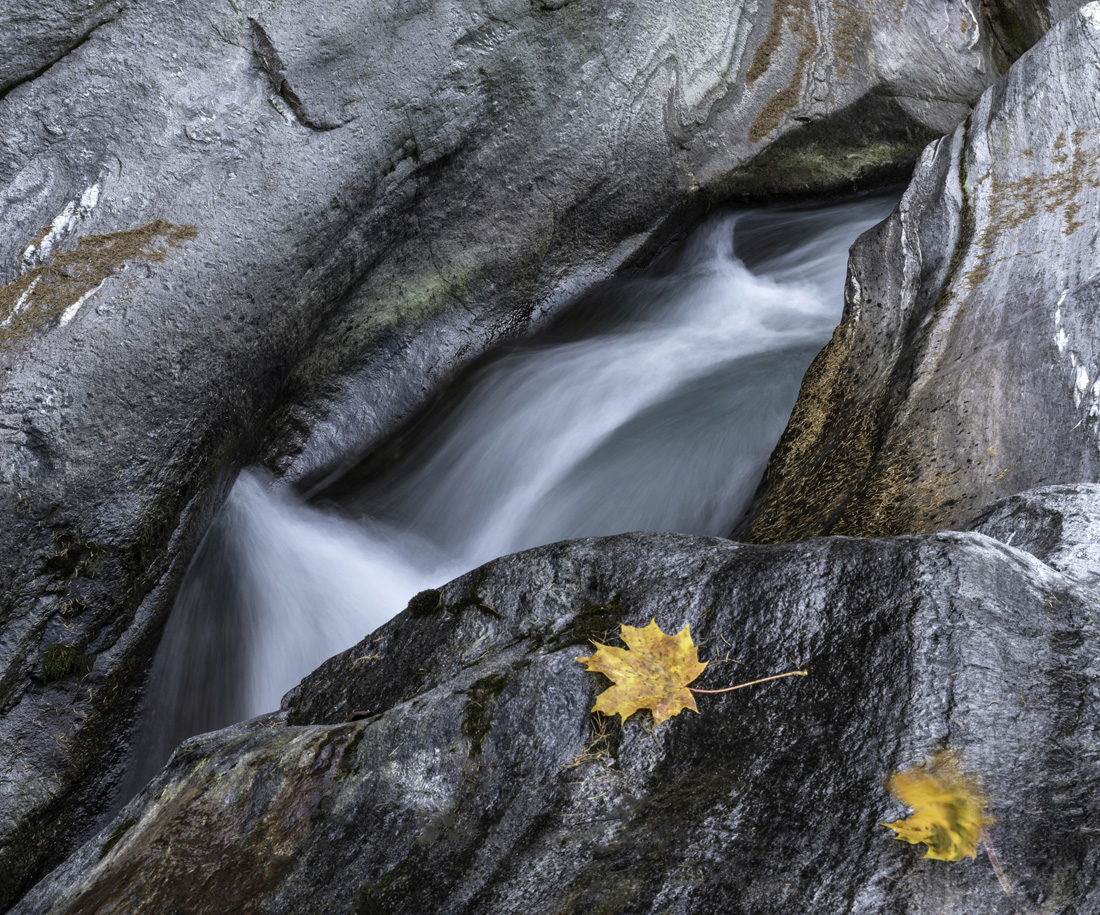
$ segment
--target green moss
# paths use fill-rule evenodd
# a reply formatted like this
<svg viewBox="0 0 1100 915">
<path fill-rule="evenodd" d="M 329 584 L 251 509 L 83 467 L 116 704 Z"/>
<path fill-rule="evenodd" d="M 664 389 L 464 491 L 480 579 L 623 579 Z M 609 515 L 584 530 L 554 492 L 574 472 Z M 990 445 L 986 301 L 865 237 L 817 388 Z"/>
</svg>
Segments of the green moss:
<svg viewBox="0 0 1100 915">
<path fill-rule="evenodd" d="M 99 856 L 100 860 L 104 859 L 131 828 L 138 823 L 137 819 L 129 818 L 120 823 L 112 832 L 102 847 Z"/>
<path fill-rule="evenodd" d="M 799 193 L 803 195 L 825 192 L 839 192 L 891 183 L 907 177 L 921 148 L 917 142 L 887 139 L 880 142 L 869 141 L 861 145 L 845 145 L 830 149 L 814 144 L 790 151 L 788 155 L 763 157 L 759 166 L 746 170 L 746 174 L 735 176 L 734 188 L 740 197 L 751 198 L 753 187 L 773 188 L 776 193 L 768 196 L 781 199 L 784 194 Z"/>
<path fill-rule="evenodd" d="M 414 617 L 424 617 L 435 613 L 443 608 L 441 592 L 435 589 L 427 589 L 416 594 L 408 603 L 406 610 Z"/>
<path fill-rule="evenodd" d="M 340 327 L 344 334 L 352 335 L 347 341 L 375 338 L 380 332 L 409 323 L 420 325 L 434 316 L 452 309 L 484 286 L 487 276 L 485 261 L 478 251 L 454 251 L 452 258 L 443 256 L 438 264 L 430 257 L 416 270 L 400 273 L 398 278 L 373 280 L 369 293 L 374 307 L 370 309 L 361 308 L 340 318 L 335 327 Z M 328 359 L 324 354 L 316 354 L 321 359 Z M 345 341 L 334 341 L 338 345 Z"/>
<path fill-rule="evenodd" d="M 1031 47 L 1023 24 L 1016 11 L 1002 2 L 993 3 L 990 14 L 995 33 L 1010 61 L 1016 60 Z"/>
<path fill-rule="evenodd" d="M 501 618 L 500 614 L 491 607 L 485 603 L 476 588 L 472 588 L 469 592 L 461 598 L 455 603 L 447 607 L 448 612 L 455 613 L 460 613 L 467 609 L 476 609 L 497 619 Z"/>
<path fill-rule="evenodd" d="M 842 195 L 908 183 L 920 153 L 936 135 L 917 125 L 895 99 L 873 95 L 865 97 L 828 117 L 805 122 L 772 139 L 749 161 L 735 169 L 713 186 L 713 192 L 719 200 L 734 199 L 741 203 L 762 203 L 811 197 Z"/>
<path fill-rule="evenodd" d="M 365 735 L 365 727 L 360 727 L 347 746 L 342 753 L 339 767 L 339 771 L 336 777 L 338 781 L 342 780 L 355 771 L 355 760 L 357 751 L 363 740 Z"/>
<path fill-rule="evenodd" d="M 59 578 L 68 579 L 79 577 L 93 577 L 101 562 L 104 551 L 103 547 L 93 541 L 83 539 L 68 531 L 62 531 L 54 534 L 55 552 L 44 562 L 44 571 Z"/>
<path fill-rule="evenodd" d="M 467 691 L 468 698 L 464 711 L 462 733 L 470 740 L 470 756 L 480 755 L 484 739 L 491 729 L 491 705 L 507 685 L 508 679 L 506 674 L 494 673 L 475 681 Z"/>
<path fill-rule="evenodd" d="M 47 682 L 59 680 L 71 674 L 83 675 L 91 671 L 94 664 L 95 656 L 82 654 L 72 646 L 56 642 L 45 649 L 42 659 L 42 677 Z"/>
<path fill-rule="evenodd" d="M 569 626 L 550 640 L 552 651 L 572 645 L 586 645 L 591 642 L 608 637 L 622 621 L 628 609 L 620 601 L 620 595 L 616 593 L 608 604 L 590 603 L 583 606 L 577 613 Z"/>
</svg>

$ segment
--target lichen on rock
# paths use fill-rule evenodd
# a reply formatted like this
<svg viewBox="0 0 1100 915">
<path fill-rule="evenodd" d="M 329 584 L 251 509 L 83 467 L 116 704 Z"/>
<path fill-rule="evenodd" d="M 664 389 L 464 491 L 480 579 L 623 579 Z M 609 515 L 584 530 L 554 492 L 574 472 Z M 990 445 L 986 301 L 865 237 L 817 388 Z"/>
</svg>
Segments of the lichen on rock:
<svg viewBox="0 0 1100 915">
<path fill-rule="evenodd" d="M 108 279 L 133 262 L 155 263 L 164 260 L 170 248 L 177 248 L 197 237 L 197 230 L 192 225 L 177 225 L 158 218 L 138 228 L 82 237 L 74 250 L 54 252 L 45 263 L 26 270 L 16 279 L 0 288 L 0 345 L 8 344 L 47 326 L 56 317 L 63 323 Z"/>
</svg>

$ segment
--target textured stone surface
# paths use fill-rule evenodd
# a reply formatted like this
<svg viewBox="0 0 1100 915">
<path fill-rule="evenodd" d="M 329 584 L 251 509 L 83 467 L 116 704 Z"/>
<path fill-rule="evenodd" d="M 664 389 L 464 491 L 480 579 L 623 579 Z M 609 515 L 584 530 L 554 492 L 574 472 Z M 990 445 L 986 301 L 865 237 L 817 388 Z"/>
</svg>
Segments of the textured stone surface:
<svg viewBox="0 0 1100 915">
<path fill-rule="evenodd" d="M 1081 484 L 1049 487 L 1025 492 L 994 503 L 983 512 L 970 528 L 1028 552 L 1070 577 L 1093 586 L 1100 577 L 1100 485 Z"/>
<path fill-rule="evenodd" d="M 82 837 L 109 803 L 136 698 L 181 570 L 235 467 L 258 459 L 299 474 L 391 426 L 456 364 L 633 258 L 643 258 L 715 199 L 831 192 L 902 175 L 925 141 L 954 125 L 1009 58 L 1000 3 L 988 19 L 963 2 L 872 3 L 794 0 L 750 6 L 707 0 L 613 3 L 510 0 L 327 4 L 322 17 L 312 6 L 265 0 L 183 0 L 173 3 L 5 3 L 0 22 L 0 397 L 0 909 Z M 1026 38 L 1046 25 L 1042 9 Z"/>
<path fill-rule="evenodd" d="M 48 3 L 28 4 L 6 1 L 0 9 L 0 22 L 3 30 L 0 36 L 0 99 L 20 85 L 36 78 L 92 37 L 101 26 L 118 18 L 125 4 L 123 0 L 70 0 L 64 3 Z"/>
<path fill-rule="evenodd" d="M 1044 10 L 1044 4 L 1039 4 L 1039 15 L 1043 16 L 1045 12 L 1049 12 L 1049 17 L 1054 21 L 1059 20 L 1076 12 L 1079 8 L 1086 4 L 1081 0 L 1051 0 L 1048 7 Z M 1016 7 L 1016 12 L 1025 20 L 1029 17 L 1022 7 Z"/>
<path fill-rule="evenodd" d="M 831 538 L 784 546 L 747 546 L 706 538 L 648 534 L 559 544 L 499 560 L 428 595 L 348 652 L 329 661 L 286 698 L 282 713 L 185 742 L 161 775 L 106 828 L 27 896 L 16 912 L 228 912 L 503 913 L 528 912 L 788 912 L 1081 913 L 1100 905 L 1093 825 L 1100 814 L 1100 674 L 1097 594 L 1029 555 L 975 532 L 873 540 Z M 613 639 L 620 621 L 642 626 L 654 617 L 669 632 L 688 624 L 710 665 L 696 685 L 714 688 L 800 665 L 810 675 L 719 696 L 699 696 L 700 714 L 686 712 L 652 732 L 641 715 L 595 739 L 589 708 L 606 681 L 575 663 L 593 637 Z M 905 815 L 883 786 L 884 778 L 947 745 L 981 778 L 996 820 L 990 834 L 1019 895 L 1005 898 L 982 852 L 975 862 L 929 862 L 878 824 Z"/>
<path fill-rule="evenodd" d="M 391 96 L 416 95 L 409 107 L 414 129 L 393 139 L 415 150 L 427 175 L 389 248 L 294 377 L 304 392 L 281 416 L 280 430 L 311 427 L 311 441 L 291 471 L 297 473 L 363 446 L 377 428 L 388 398 L 410 395 L 377 379 L 389 348 L 401 345 L 402 371 L 435 378 L 442 348 L 445 366 L 536 318 L 623 263 L 645 258 L 668 236 L 717 200 L 828 194 L 905 177 L 925 142 L 953 128 L 1011 58 L 987 15 L 974 16 L 968 3 L 872 3 L 790 0 L 751 6 L 707 0 L 644 4 L 534 3 L 488 3 L 483 17 L 451 42 L 442 37 L 459 31 L 455 10 L 440 5 L 402 24 L 396 40 L 420 40 L 449 65 L 444 78 L 411 92 L 403 72 L 388 72 L 376 107 L 384 111 Z M 450 309 L 444 330 L 409 347 L 377 334 L 378 302 L 412 316 Z M 1029 46 L 1050 23 L 1045 5 L 999 3 L 994 11 L 1025 10 L 1018 39 Z M 361 81 L 341 90 L 326 83 L 316 102 L 325 111 L 345 110 Z M 290 9 L 267 25 L 277 45 L 298 31 Z M 343 56 L 324 43 L 301 53 L 298 66 L 308 77 L 310 60 Z M 355 21 L 360 14 L 353 4 L 336 8 Z M 476 314 L 455 316 L 456 304 Z"/>
<path fill-rule="evenodd" d="M 1100 5 L 1093 3 L 1064 19 L 983 98 L 963 125 L 927 150 L 896 213 L 857 243 L 850 266 L 844 321 L 807 374 L 793 417 L 770 462 L 746 537 L 766 541 L 796 539 L 826 533 L 877 535 L 964 526 L 990 502 L 1016 492 L 1048 484 L 1094 482 L 1100 479 L 1100 327 L 1097 323 L 1100 283 Z"/>
</svg>

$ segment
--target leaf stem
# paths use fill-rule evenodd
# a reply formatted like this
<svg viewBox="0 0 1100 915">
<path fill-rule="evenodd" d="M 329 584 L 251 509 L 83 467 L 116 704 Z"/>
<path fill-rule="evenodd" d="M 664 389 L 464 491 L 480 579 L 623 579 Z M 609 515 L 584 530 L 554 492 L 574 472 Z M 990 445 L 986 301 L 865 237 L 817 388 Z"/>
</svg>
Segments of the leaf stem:
<svg viewBox="0 0 1100 915">
<path fill-rule="evenodd" d="M 713 694 L 727 692 L 790 676 L 804 676 L 808 675 L 808 671 L 804 670 L 797 670 L 766 677 L 752 681 L 721 689 L 712 690 L 687 687 L 691 692 Z"/>
<path fill-rule="evenodd" d="M 988 857 L 999 882 L 1004 892 L 1010 896 L 1014 894 L 1014 889 L 1010 879 L 1005 872 L 993 847 L 991 839 L 985 827 L 979 825 L 979 829 L 982 837 L 984 846 Z"/>
</svg>

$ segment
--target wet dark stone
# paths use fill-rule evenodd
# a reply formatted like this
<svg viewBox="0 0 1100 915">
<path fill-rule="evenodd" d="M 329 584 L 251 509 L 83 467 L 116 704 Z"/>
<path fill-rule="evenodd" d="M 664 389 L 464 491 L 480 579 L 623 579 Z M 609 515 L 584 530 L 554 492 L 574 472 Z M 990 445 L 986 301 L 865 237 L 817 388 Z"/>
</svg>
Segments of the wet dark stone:
<svg viewBox="0 0 1100 915">
<path fill-rule="evenodd" d="M 282 713 L 187 741 L 155 781 L 110 825 L 31 893 L 16 913 L 87 911 L 97 902 L 167 912 L 171 900 L 189 911 L 231 911 L 246 900 L 255 912 L 353 911 L 374 913 L 657 912 L 734 912 L 751 915 L 790 911 L 870 913 L 1084 912 L 1100 904 L 1092 828 L 1100 809 L 1097 778 L 1100 742 L 1098 593 L 1023 552 L 975 532 L 873 540 L 831 538 L 784 546 L 754 546 L 676 535 L 638 534 L 541 548 L 491 563 L 475 574 L 479 590 L 500 618 L 469 608 L 458 614 L 402 615 L 315 672 L 286 698 Z M 700 714 L 685 712 L 653 731 L 645 714 L 598 723 L 588 709 L 608 681 L 577 664 L 578 646 L 554 643 L 590 606 L 613 602 L 632 626 L 654 619 L 668 632 L 688 624 L 709 666 L 696 685 L 713 688 L 801 666 L 809 674 L 723 695 L 698 697 Z M 884 787 L 885 778 L 947 746 L 980 778 L 995 819 L 990 835 L 1019 895 L 1005 898 L 987 861 L 930 862 L 879 824 L 906 815 Z M 474 573 L 440 589 L 446 602 L 469 590 Z M 369 700 L 376 715 L 349 725 L 343 718 Z"/>
</svg>

